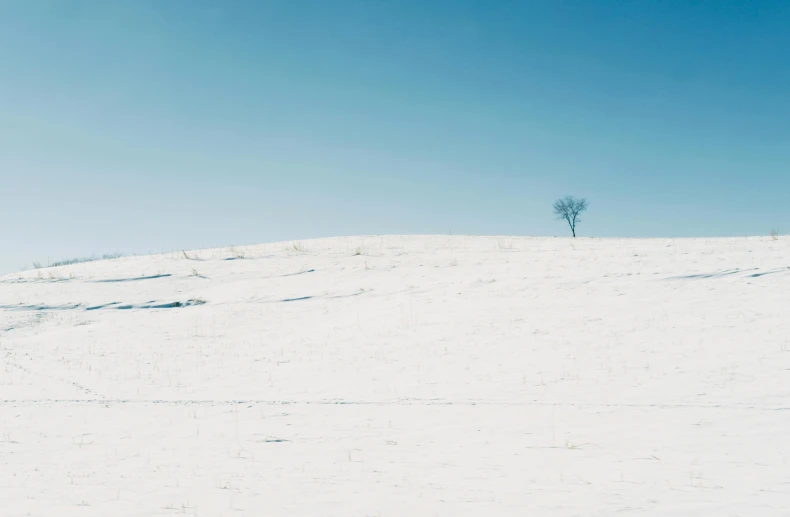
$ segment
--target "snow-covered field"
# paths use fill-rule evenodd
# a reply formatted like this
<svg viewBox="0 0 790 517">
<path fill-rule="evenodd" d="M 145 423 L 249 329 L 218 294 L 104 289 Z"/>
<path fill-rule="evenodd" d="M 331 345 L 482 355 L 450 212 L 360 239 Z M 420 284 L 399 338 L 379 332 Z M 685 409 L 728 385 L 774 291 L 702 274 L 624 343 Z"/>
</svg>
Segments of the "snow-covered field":
<svg viewBox="0 0 790 517">
<path fill-rule="evenodd" d="M 0 514 L 4 516 L 356 516 L 790 516 L 790 239 L 755 238 L 652 240 L 506 238 L 437 236 L 342 238 L 112 260 L 7 275 L 0 282 Z"/>
</svg>

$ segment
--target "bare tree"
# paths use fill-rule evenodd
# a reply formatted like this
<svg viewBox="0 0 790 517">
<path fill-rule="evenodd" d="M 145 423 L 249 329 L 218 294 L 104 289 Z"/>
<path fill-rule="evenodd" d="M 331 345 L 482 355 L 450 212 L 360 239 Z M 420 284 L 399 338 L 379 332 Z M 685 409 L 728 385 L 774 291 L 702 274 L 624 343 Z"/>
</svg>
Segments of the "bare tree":
<svg viewBox="0 0 790 517">
<path fill-rule="evenodd" d="M 553 206 L 554 213 L 559 220 L 564 220 L 568 223 L 574 238 L 576 237 L 575 227 L 581 220 L 578 215 L 587 209 L 588 203 L 585 198 L 576 198 L 572 196 L 567 196 L 556 201 Z"/>
</svg>

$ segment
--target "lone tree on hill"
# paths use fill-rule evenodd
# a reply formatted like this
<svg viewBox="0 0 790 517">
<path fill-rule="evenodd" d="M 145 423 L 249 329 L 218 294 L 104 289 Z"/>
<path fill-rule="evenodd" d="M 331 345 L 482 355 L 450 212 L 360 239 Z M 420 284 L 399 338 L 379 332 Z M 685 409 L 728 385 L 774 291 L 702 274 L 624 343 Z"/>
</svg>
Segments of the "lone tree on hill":
<svg viewBox="0 0 790 517">
<path fill-rule="evenodd" d="M 588 203 L 585 198 L 576 198 L 572 196 L 567 196 L 556 201 L 553 206 L 554 213 L 559 220 L 564 220 L 568 223 L 574 238 L 577 236 L 575 231 L 577 223 L 582 222 L 578 215 L 587 209 Z"/>
</svg>

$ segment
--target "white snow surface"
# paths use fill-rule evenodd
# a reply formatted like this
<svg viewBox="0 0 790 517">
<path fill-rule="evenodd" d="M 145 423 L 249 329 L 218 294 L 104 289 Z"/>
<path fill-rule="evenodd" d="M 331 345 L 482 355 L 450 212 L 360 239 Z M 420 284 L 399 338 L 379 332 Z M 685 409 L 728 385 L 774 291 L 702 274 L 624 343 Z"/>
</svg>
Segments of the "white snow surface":
<svg viewBox="0 0 790 517">
<path fill-rule="evenodd" d="M 0 516 L 15 516 L 412 516 L 790 516 L 790 240 L 782 238 L 662 239 L 585 239 L 437 236 L 339 238 L 117 259 L 7 275 L 0 280 Z"/>
</svg>

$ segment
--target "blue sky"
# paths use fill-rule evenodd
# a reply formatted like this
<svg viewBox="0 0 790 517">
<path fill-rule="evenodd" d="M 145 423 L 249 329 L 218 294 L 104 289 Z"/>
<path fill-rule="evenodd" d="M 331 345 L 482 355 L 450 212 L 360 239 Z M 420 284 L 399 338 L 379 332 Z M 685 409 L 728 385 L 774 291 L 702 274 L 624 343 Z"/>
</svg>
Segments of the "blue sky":
<svg viewBox="0 0 790 517">
<path fill-rule="evenodd" d="M 590 198 L 590 210 L 578 229 L 581 236 L 659 236 L 766 235 L 771 228 L 790 233 L 790 2 L 424 1 L 81 1 L 7 0 L 0 3 L 0 218 L 3 232 L 0 271 L 12 271 L 29 262 L 118 251 L 143 253 L 186 248 L 353 234 L 430 233 L 565 235 L 569 232 L 551 216 L 552 201 L 568 193 Z"/>
</svg>

